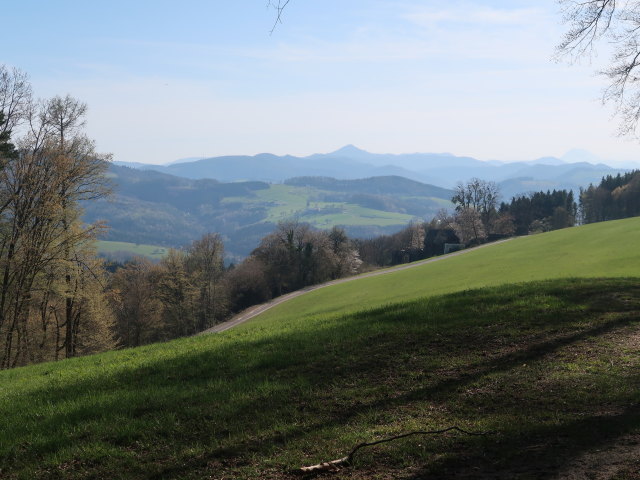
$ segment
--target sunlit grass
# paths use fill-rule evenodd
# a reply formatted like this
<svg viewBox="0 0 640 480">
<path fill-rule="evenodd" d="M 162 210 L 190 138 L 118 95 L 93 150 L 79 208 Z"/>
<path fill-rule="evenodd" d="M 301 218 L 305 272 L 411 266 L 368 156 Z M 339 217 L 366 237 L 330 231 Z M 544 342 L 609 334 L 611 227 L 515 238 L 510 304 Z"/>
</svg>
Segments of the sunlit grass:
<svg viewBox="0 0 640 480">
<path fill-rule="evenodd" d="M 280 305 L 260 316 L 255 322 L 278 321 L 287 321 L 292 318 L 336 312 L 356 311 L 364 306 L 375 307 L 399 301 L 409 301 L 429 295 L 438 295 L 473 288 L 554 278 L 573 277 L 621 277 L 640 276 L 640 217 L 630 219 L 593 224 L 514 239 L 502 244 L 493 245 L 411 269 L 321 289 Z"/>
</svg>

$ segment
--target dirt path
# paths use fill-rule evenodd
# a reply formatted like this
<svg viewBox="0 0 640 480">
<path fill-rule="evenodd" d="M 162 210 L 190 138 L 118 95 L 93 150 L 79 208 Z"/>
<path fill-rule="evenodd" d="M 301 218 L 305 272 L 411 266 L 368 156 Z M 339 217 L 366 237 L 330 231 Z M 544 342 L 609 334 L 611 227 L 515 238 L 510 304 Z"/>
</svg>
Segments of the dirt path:
<svg viewBox="0 0 640 480">
<path fill-rule="evenodd" d="M 459 251 L 445 255 L 411 263 L 370 272 L 356 276 L 344 278 L 317 285 L 307 287 L 276 298 L 266 303 L 251 307 L 241 312 L 225 322 L 216 325 L 200 333 L 202 334 L 217 333 L 225 331 L 245 322 L 270 309 L 275 306 L 312 291 L 330 286 L 365 278 L 383 275 L 424 265 L 425 264 L 443 260 L 483 248 L 491 246 L 511 240 L 510 238 Z"/>
</svg>

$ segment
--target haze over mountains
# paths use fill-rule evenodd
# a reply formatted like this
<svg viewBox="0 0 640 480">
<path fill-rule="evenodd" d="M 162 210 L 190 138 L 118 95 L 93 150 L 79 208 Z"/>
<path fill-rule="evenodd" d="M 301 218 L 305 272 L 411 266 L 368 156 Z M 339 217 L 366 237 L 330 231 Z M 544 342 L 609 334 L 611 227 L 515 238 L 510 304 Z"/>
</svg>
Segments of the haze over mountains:
<svg viewBox="0 0 640 480">
<path fill-rule="evenodd" d="M 118 164 L 146 170 L 152 170 L 192 179 L 212 178 L 224 182 L 231 182 L 252 180 L 279 183 L 294 177 L 309 176 L 320 176 L 341 179 L 354 179 L 393 175 L 444 188 L 451 188 L 458 182 L 474 177 L 494 181 L 500 184 L 503 196 L 507 200 L 514 195 L 531 191 L 551 189 L 577 189 L 599 181 L 602 176 L 619 172 L 624 169 L 610 167 L 588 152 L 577 150 L 571 151 L 561 158 L 547 157 L 529 161 L 514 162 L 482 161 L 475 158 L 444 153 L 380 154 L 364 151 L 350 144 L 333 152 L 302 157 L 287 155 L 281 156 L 265 153 L 252 156 L 224 156 L 199 159 L 183 159 L 168 165 L 154 165 L 122 162 Z"/>
</svg>

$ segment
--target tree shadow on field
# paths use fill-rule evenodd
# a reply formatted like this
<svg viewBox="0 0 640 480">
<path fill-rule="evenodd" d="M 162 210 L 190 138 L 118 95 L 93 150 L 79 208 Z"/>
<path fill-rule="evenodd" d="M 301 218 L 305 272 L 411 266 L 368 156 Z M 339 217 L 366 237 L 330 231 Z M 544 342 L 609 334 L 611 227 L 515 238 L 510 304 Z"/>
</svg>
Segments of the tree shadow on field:
<svg viewBox="0 0 640 480">
<path fill-rule="evenodd" d="M 24 462 L 38 462 L 42 455 L 70 449 L 78 451 L 88 442 L 105 442 L 137 454 L 137 466 L 118 473 L 119 478 L 201 478 L 212 473 L 233 478 L 238 467 L 280 456 L 310 437 L 315 444 L 312 458 L 327 461 L 347 454 L 352 440 L 340 440 L 345 426 L 357 427 L 363 416 L 373 411 L 393 417 L 400 410 L 421 419 L 420 405 L 446 405 L 448 410 L 438 421 L 461 422 L 469 430 L 479 423 L 500 431 L 493 437 L 456 439 L 451 450 L 451 439 L 426 439 L 435 459 L 414 458 L 414 464 L 422 465 L 412 478 L 551 478 L 574 457 L 640 428 L 640 410 L 631 402 L 638 397 L 634 390 L 610 393 L 604 406 L 601 392 L 585 390 L 583 399 L 575 400 L 573 384 L 558 382 L 553 395 L 533 389 L 514 401 L 507 395 L 511 382 L 518 382 L 522 364 L 542 367 L 565 350 L 626 329 L 639 322 L 640 288 L 636 279 L 623 280 L 564 280 L 498 289 L 472 291 L 376 309 L 298 331 L 267 332 L 265 338 L 232 343 L 211 339 L 211 348 L 194 350 L 141 366 L 33 393 L 34 402 L 41 402 L 47 413 L 27 420 L 7 419 L 20 444 L 20 432 L 37 429 L 59 437 L 60 431 L 86 427 L 82 437 L 57 440 L 36 455 L 20 450 Z M 149 420 L 169 412 L 176 416 L 175 426 L 164 425 L 117 439 L 108 427 L 115 421 Z M 538 420 L 538 414 L 569 407 L 572 415 L 557 422 Z M 344 450 L 328 452 L 316 433 L 321 431 L 335 436 Z M 532 312 L 531 291 L 554 306 L 540 306 L 531 317 L 518 318 L 519 312 Z M 517 419 L 521 412 L 529 412 L 520 425 L 501 425 L 495 412 Z M 76 408 L 57 413 L 46 407 L 53 402 L 79 402 Z M 630 385 L 640 389 L 640 376 L 623 373 Z M 185 455 L 191 446 L 206 446 L 205 453 Z M 91 399 L 104 394 L 99 411 L 91 408 Z M 384 470 L 388 464 L 377 465 L 374 458 L 366 468 Z M 482 389 L 480 397 L 467 397 L 468 389 Z M 362 426 L 364 436 L 372 426 Z M 394 428 L 405 428 L 395 419 Z"/>
</svg>

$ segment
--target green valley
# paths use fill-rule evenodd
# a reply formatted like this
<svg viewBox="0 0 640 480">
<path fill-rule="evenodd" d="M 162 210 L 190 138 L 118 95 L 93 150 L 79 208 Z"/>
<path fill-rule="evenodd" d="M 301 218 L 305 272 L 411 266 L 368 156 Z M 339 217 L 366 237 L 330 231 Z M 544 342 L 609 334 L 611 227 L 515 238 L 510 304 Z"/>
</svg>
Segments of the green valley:
<svg viewBox="0 0 640 480">
<path fill-rule="evenodd" d="M 323 177 L 303 177 L 280 184 L 270 184 L 258 181 L 223 183 L 211 179 L 191 180 L 149 170 L 139 170 L 111 164 L 109 175 L 116 191 L 112 199 L 86 203 L 86 222 L 105 221 L 110 226 L 105 240 L 139 244 L 161 245 L 165 247 L 180 247 L 189 244 L 207 232 L 217 232 L 223 235 L 229 256 L 237 260 L 246 256 L 257 246 L 261 238 L 272 231 L 278 222 L 293 219 L 308 223 L 317 228 L 328 229 L 335 225 L 342 226 L 351 236 L 368 237 L 397 231 L 415 219 L 430 220 L 441 208 L 451 208 L 452 191 L 399 177 L 379 177 L 360 180 L 339 180 Z"/>
<path fill-rule="evenodd" d="M 255 191 L 254 195 L 245 197 L 229 197 L 222 200 L 222 204 L 231 205 L 239 203 L 257 208 L 264 207 L 266 216 L 262 222 L 275 224 L 280 221 L 296 218 L 318 228 L 330 228 L 335 225 L 350 226 L 394 227 L 399 228 L 410 222 L 415 216 L 400 212 L 387 211 L 380 209 L 368 208 L 358 204 L 341 201 L 330 202 L 318 200 L 330 193 L 311 187 L 302 187 L 273 184 L 267 189 Z M 448 208 L 451 203 L 443 199 L 432 199 L 434 206 L 441 205 Z"/>
</svg>

